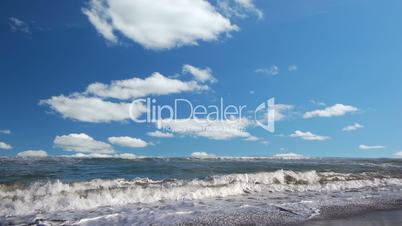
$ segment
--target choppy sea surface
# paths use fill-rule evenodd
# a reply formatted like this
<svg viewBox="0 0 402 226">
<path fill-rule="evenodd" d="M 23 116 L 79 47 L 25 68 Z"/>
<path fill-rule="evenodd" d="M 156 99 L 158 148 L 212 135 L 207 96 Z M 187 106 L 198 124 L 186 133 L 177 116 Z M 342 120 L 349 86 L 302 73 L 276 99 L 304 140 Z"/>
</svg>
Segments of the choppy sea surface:
<svg viewBox="0 0 402 226">
<path fill-rule="evenodd" d="M 352 214 L 373 209 L 394 209 L 402 208 L 402 160 L 394 159 L 359 159 L 325 158 L 301 159 L 233 158 L 200 159 L 186 158 L 145 158 L 139 159 L 61 158 L 52 157 L 36 159 L 12 158 L 0 158 L 0 225 L 130 225 L 261 225 L 299 223 L 313 219 L 323 219 Z"/>
</svg>

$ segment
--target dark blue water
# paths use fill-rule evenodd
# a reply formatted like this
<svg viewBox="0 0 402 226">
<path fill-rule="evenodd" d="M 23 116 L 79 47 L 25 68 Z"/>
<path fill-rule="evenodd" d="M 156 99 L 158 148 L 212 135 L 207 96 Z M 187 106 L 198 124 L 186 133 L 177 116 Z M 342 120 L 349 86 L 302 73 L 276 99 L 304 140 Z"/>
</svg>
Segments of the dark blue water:
<svg viewBox="0 0 402 226">
<path fill-rule="evenodd" d="M 313 170 L 324 172 L 353 173 L 370 172 L 385 176 L 401 177 L 402 160 L 398 159 L 352 159 L 332 158 L 297 160 L 279 160 L 267 159 L 245 160 L 205 159 L 177 158 L 149 158 L 132 160 L 107 158 L 106 159 L 96 158 L 91 159 L 87 158 L 54 158 L 33 159 L 11 158 L 0 158 L 0 183 L 29 183 L 39 180 L 60 180 L 68 182 L 79 181 L 83 181 L 93 179 L 109 179 L 122 178 L 126 179 L 145 178 L 149 178 L 154 180 L 173 179 L 184 179 L 203 178 L 214 175 L 241 173 L 271 172 L 278 170 L 306 171 Z"/>
</svg>

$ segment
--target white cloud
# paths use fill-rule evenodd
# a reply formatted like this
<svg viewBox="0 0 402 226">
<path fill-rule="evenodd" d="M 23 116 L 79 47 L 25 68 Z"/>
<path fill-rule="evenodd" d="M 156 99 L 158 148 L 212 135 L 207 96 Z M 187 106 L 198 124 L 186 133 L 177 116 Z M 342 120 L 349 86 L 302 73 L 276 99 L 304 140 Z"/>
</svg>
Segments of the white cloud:
<svg viewBox="0 0 402 226">
<path fill-rule="evenodd" d="M 184 64 L 186 65 L 183 65 L 183 69 L 182 69 L 184 73 L 188 73 L 192 74 L 197 81 L 204 82 L 208 81 L 212 82 L 216 82 L 217 80 L 213 77 L 212 72 L 210 68 L 201 69 L 188 64 Z"/>
<path fill-rule="evenodd" d="M 140 148 L 148 146 L 149 144 L 143 140 L 138 138 L 134 138 L 126 136 L 121 136 L 123 137 L 109 137 L 108 140 L 111 144 L 117 145 L 125 147 L 136 148 Z"/>
<path fill-rule="evenodd" d="M 255 73 L 270 75 L 278 75 L 279 73 L 279 68 L 275 65 L 273 65 L 269 68 L 260 68 L 255 70 Z"/>
<path fill-rule="evenodd" d="M 218 3 L 218 7 L 222 12 L 225 15 L 229 17 L 234 17 L 232 16 L 243 18 L 247 17 L 249 13 L 256 15 L 258 19 L 262 19 L 264 16 L 263 12 L 254 5 L 253 0 L 218 0 L 217 3 Z"/>
<path fill-rule="evenodd" d="M 311 103 L 315 105 L 321 106 L 325 106 L 327 105 L 323 102 L 318 101 L 311 99 L 310 102 Z"/>
<path fill-rule="evenodd" d="M 364 128 L 364 126 L 358 123 L 354 123 L 353 125 L 349 125 L 343 128 L 342 130 L 345 131 L 352 131 L 357 130 L 363 128 Z"/>
<path fill-rule="evenodd" d="M 399 158 L 402 158 L 402 151 L 398 151 L 400 152 L 395 153 L 395 156 Z"/>
<path fill-rule="evenodd" d="M 172 133 L 164 132 L 157 130 L 156 131 L 150 132 L 149 132 L 146 134 L 153 137 L 164 138 L 171 138 L 175 136 Z"/>
<path fill-rule="evenodd" d="M 26 150 L 28 151 L 24 151 L 17 154 L 17 157 L 30 158 L 28 157 L 36 158 L 40 158 L 47 157 L 48 155 L 46 151 L 40 150 Z"/>
<path fill-rule="evenodd" d="M 294 108 L 295 107 L 291 105 L 281 104 L 275 104 L 273 108 L 275 117 L 275 121 L 279 121 L 284 120 L 287 116 Z"/>
<path fill-rule="evenodd" d="M 301 159 L 306 159 L 308 158 L 300 154 L 294 153 L 281 153 L 273 155 L 273 158 L 276 159 L 292 160 Z"/>
<path fill-rule="evenodd" d="M 266 140 L 261 140 L 260 143 L 266 145 L 270 144 L 270 142 Z"/>
<path fill-rule="evenodd" d="M 297 65 L 289 65 L 288 68 L 289 73 L 290 72 L 297 71 L 298 69 Z"/>
<path fill-rule="evenodd" d="M 127 99 L 133 99 L 146 96 L 153 95 L 163 95 L 174 94 L 184 92 L 189 92 L 207 90 L 209 87 L 205 85 L 201 85 L 194 81 L 183 81 L 166 77 L 159 73 L 155 72 L 150 76 L 144 79 L 134 77 L 134 78 L 123 80 L 112 81 L 111 84 L 96 83 L 90 84 L 87 88 L 86 93 L 95 95 L 104 98 Z"/>
<path fill-rule="evenodd" d="M 157 72 L 144 79 L 135 77 L 130 79 L 113 81 L 109 84 L 97 83 L 90 84 L 87 88 L 85 92 L 79 93 L 74 93 L 68 96 L 61 95 L 52 97 L 46 100 L 41 100 L 39 104 L 49 106 L 51 109 L 59 113 L 65 118 L 69 118 L 81 121 L 95 123 L 119 121 L 124 121 L 130 119 L 130 113 L 133 118 L 137 118 L 147 111 L 146 106 L 142 103 L 137 103 L 133 105 L 127 102 L 116 102 L 116 99 L 124 100 L 133 99 L 150 95 L 162 95 L 175 94 L 183 92 L 195 92 L 209 90 L 209 86 L 200 84 L 196 81 L 183 81 L 176 79 L 166 77 Z M 113 101 L 106 100 L 113 99 Z"/>
<path fill-rule="evenodd" d="M 375 145 L 373 146 L 362 144 L 360 146 L 359 144 L 359 149 L 364 150 L 369 150 L 380 149 L 384 149 L 385 147 L 386 146 Z"/>
<path fill-rule="evenodd" d="M 110 144 L 95 140 L 91 137 L 84 133 L 76 134 L 73 133 L 68 135 L 56 136 L 56 137 L 53 142 L 54 142 L 55 147 L 61 148 L 67 151 L 80 152 L 78 153 L 101 154 L 111 154 L 115 152 L 111 145 Z"/>
<path fill-rule="evenodd" d="M 191 155 L 192 158 L 215 158 L 216 156 L 217 155 L 206 153 L 208 152 L 193 152 Z"/>
<path fill-rule="evenodd" d="M 101 1 L 91 1 L 90 4 L 90 8 L 88 9 L 83 9 L 83 13 L 88 16 L 89 20 L 99 33 L 107 40 L 113 43 L 114 43 L 118 42 L 118 38 L 115 35 L 113 31 L 114 29 L 112 25 L 106 20 L 107 16 L 105 11 L 105 3 Z"/>
<path fill-rule="evenodd" d="M 208 41 L 217 40 L 221 34 L 227 34 L 233 31 L 239 30 L 238 26 L 232 24 L 229 19 L 221 15 L 208 1 L 202 0 L 165 0 L 155 3 L 151 3 L 147 0 L 121 0 L 117 1 L 107 0 L 91 0 L 87 8 L 83 8 L 83 13 L 88 16 L 91 23 L 104 38 L 114 43 L 119 42 L 115 32 L 117 32 L 149 49 L 167 49 L 187 45 L 197 45 L 199 40 Z"/>
<path fill-rule="evenodd" d="M 11 130 L 0 130 L 0 133 L 3 134 L 11 134 Z"/>
<path fill-rule="evenodd" d="M 293 112 L 294 107 L 293 105 L 281 104 L 275 104 L 275 105 L 270 107 L 269 111 L 263 111 L 263 114 L 259 114 L 259 112 L 254 113 L 256 114 L 255 116 L 258 120 L 260 123 L 267 124 L 269 123 L 269 115 L 272 111 L 273 109 L 274 115 L 274 119 L 276 122 L 284 120 L 290 116 Z"/>
<path fill-rule="evenodd" d="M 137 155 L 130 153 L 119 153 L 121 154 L 117 154 L 114 156 L 124 159 L 133 159 L 144 158 L 144 156 Z"/>
<path fill-rule="evenodd" d="M 89 97 L 78 94 L 79 95 L 62 96 L 64 95 L 51 97 L 50 99 L 40 101 L 40 105 L 47 105 L 53 110 L 61 114 L 63 118 L 69 118 L 85 122 L 99 123 L 101 122 L 124 121 L 130 119 L 130 103 L 117 103 L 106 101 L 96 97 Z M 141 103 L 136 103 L 131 109 L 132 117 L 137 118 L 141 115 L 147 111 L 146 106 Z"/>
<path fill-rule="evenodd" d="M 358 111 L 358 108 L 352 106 L 340 104 L 336 104 L 334 105 L 321 110 L 317 110 L 304 113 L 303 118 L 325 117 L 332 117 L 345 115 L 345 114 L 354 112 Z"/>
<path fill-rule="evenodd" d="M 0 149 L 8 150 L 12 149 L 12 146 L 6 143 L 2 142 L 0 142 Z"/>
<path fill-rule="evenodd" d="M 159 120 L 157 123 L 158 128 L 170 131 L 174 133 L 199 137 L 204 137 L 209 139 L 218 140 L 227 140 L 235 138 L 244 138 L 248 140 L 255 138 L 251 134 L 244 130 L 251 124 L 247 119 L 218 120 L 199 119 L 195 118 L 195 119 L 169 120 Z"/>
<path fill-rule="evenodd" d="M 88 154 L 80 153 L 76 153 L 72 155 L 64 155 L 61 157 L 74 158 L 109 158 L 128 159 L 138 159 L 145 158 L 145 156 L 138 155 L 130 153 L 109 154 L 102 154 L 92 153 Z"/>
<path fill-rule="evenodd" d="M 28 25 L 23 21 L 15 17 L 11 17 L 9 18 L 10 22 L 10 27 L 13 32 L 18 32 L 29 33 L 30 31 L 30 29 Z"/>
<path fill-rule="evenodd" d="M 327 136 L 322 136 L 314 134 L 310 132 L 305 132 L 298 130 L 297 130 L 289 136 L 292 136 L 290 137 L 305 139 L 303 140 L 316 141 L 321 141 L 329 139 L 331 139 Z"/>
<path fill-rule="evenodd" d="M 245 138 L 246 141 L 259 141 L 260 139 L 260 138 L 250 135 L 250 136 Z"/>
</svg>

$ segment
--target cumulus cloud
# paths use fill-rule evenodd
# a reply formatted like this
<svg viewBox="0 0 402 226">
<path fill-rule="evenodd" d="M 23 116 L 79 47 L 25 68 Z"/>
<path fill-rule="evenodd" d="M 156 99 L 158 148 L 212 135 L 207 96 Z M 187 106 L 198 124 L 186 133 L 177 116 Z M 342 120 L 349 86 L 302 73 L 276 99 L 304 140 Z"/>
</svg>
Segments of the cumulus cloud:
<svg viewBox="0 0 402 226">
<path fill-rule="evenodd" d="M 115 152 L 115 151 L 110 144 L 99 141 L 96 140 L 84 133 L 77 134 L 73 133 L 68 135 L 56 136 L 53 142 L 56 148 L 61 148 L 66 151 L 70 151 L 82 153 L 95 154 L 111 154 Z"/>
<path fill-rule="evenodd" d="M 299 131 L 301 130 L 296 130 L 295 132 L 290 135 L 290 137 L 299 138 L 304 139 L 302 140 L 317 141 L 321 141 L 329 139 L 331 139 L 327 136 L 323 136 L 317 135 L 307 131 L 308 132 Z"/>
<path fill-rule="evenodd" d="M 294 108 L 295 107 L 291 105 L 281 104 L 275 104 L 273 108 L 275 117 L 275 121 L 280 121 L 284 120 L 287 116 Z"/>
<path fill-rule="evenodd" d="M 266 140 L 261 140 L 260 143 L 266 145 L 270 144 L 270 142 Z"/>
<path fill-rule="evenodd" d="M 395 153 L 395 156 L 399 158 L 402 158 L 402 151 L 398 151 L 400 152 Z"/>
<path fill-rule="evenodd" d="M 19 32 L 28 33 L 30 32 L 30 28 L 29 28 L 28 24 L 21 20 L 15 17 L 11 17 L 9 18 L 10 22 L 10 27 L 13 32 Z"/>
<path fill-rule="evenodd" d="M 262 19 L 264 16 L 263 12 L 254 5 L 253 0 L 218 0 L 217 3 L 218 3 L 218 7 L 223 14 L 229 17 L 238 17 L 243 18 L 248 17 L 248 14 L 254 14 L 258 19 Z"/>
<path fill-rule="evenodd" d="M 146 96 L 153 95 L 163 95 L 174 94 L 184 92 L 189 92 L 207 90 L 208 86 L 199 84 L 195 81 L 183 81 L 166 77 L 161 74 L 157 72 L 144 79 L 134 77 L 134 78 L 123 80 L 112 81 L 111 84 L 96 83 L 90 84 L 87 88 L 86 93 L 92 94 L 104 98 L 127 99 L 133 99 Z"/>
<path fill-rule="evenodd" d="M 30 158 L 43 158 L 48 156 L 47 152 L 42 150 L 26 150 L 28 151 L 24 151 L 17 154 L 17 157 Z"/>
<path fill-rule="evenodd" d="M 194 76 L 194 77 L 197 81 L 204 82 L 208 81 L 212 82 L 216 82 L 217 80 L 213 77 L 212 72 L 210 68 L 201 69 L 188 64 L 184 64 L 186 65 L 183 65 L 183 69 L 182 69 L 184 73 L 189 73 Z"/>
<path fill-rule="evenodd" d="M 327 105 L 323 102 L 318 101 L 311 99 L 310 102 L 311 103 L 315 105 L 321 106 L 325 106 Z"/>
<path fill-rule="evenodd" d="M 8 150 L 12 149 L 12 146 L 6 143 L 2 142 L 0 142 L 0 149 Z"/>
<path fill-rule="evenodd" d="M 250 133 L 245 130 L 251 123 L 246 119 L 219 120 L 215 120 L 201 119 L 194 118 L 195 119 L 169 120 L 159 120 L 157 123 L 158 128 L 184 135 L 188 135 L 198 137 L 204 137 L 209 139 L 218 140 L 227 140 L 235 138 L 244 138 L 248 140 L 255 138 Z"/>
<path fill-rule="evenodd" d="M 116 37 L 114 33 L 114 26 L 107 21 L 108 16 L 106 11 L 107 3 L 103 1 L 92 0 L 90 3 L 90 7 L 82 9 L 83 13 L 87 16 L 90 22 L 103 37 L 107 40 L 113 43 L 114 43 L 118 42 L 118 38 Z"/>
<path fill-rule="evenodd" d="M 0 130 L 0 134 L 11 134 L 11 130 Z"/>
<path fill-rule="evenodd" d="M 350 113 L 358 111 L 358 108 L 352 106 L 340 104 L 336 104 L 334 105 L 321 110 L 316 110 L 304 113 L 303 118 L 325 117 L 331 117 L 342 116 L 348 113 Z"/>
<path fill-rule="evenodd" d="M 191 155 L 192 158 L 215 158 L 216 156 L 216 155 L 205 152 L 193 152 Z"/>
<path fill-rule="evenodd" d="M 280 104 L 276 104 L 272 106 L 270 106 L 269 111 L 264 111 L 258 112 L 260 111 L 255 112 L 255 116 L 258 121 L 259 122 L 266 125 L 269 123 L 270 117 L 269 113 L 273 112 L 273 118 L 276 122 L 285 120 L 286 118 L 291 117 L 289 116 L 293 114 L 294 105 Z"/>
<path fill-rule="evenodd" d="M 61 114 L 63 118 L 68 118 L 80 121 L 96 123 L 119 121 L 124 121 L 133 118 L 139 118 L 143 113 L 147 112 L 146 106 L 140 102 L 133 104 L 125 101 L 152 95 L 163 95 L 176 94 L 184 92 L 195 92 L 204 91 L 210 88 L 206 85 L 193 80 L 189 81 L 183 81 L 176 79 L 166 77 L 156 71 L 150 76 L 143 79 L 135 77 L 130 79 L 113 81 L 109 84 L 96 82 L 89 85 L 84 92 L 71 94 L 67 96 L 63 95 L 50 97 L 50 99 L 42 100 L 38 103 L 48 106 L 53 110 Z"/>
<path fill-rule="evenodd" d="M 352 131 L 357 130 L 363 128 L 364 128 L 364 126 L 358 123 L 354 123 L 353 125 L 349 125 L 343 128 L 342 130 L 345 131 Z"/>
<path fill-rule="evenodd" d="M 146 157 L 144 156 L 138 155 L 130 153 L 126 153 L 108 154 L 102 154 L 92 153 L 88 154 L 80 153 L 76 153 L 72 155 L 65 155 L 61 157 L 74 158 L 109 158 L 128 159 L 141 159 Z"/>
<path fill-rule="evenodd" d="M 132 159 L 145 158 L 145 156 L 138 155 L 130 153 L 119 153 L 121 154 L 117 154 L 113 156 L 124 159 Z"/>
<path fill-rule="evenodd" d="M 147 0 L 120 0 L 116 1 L 108 0 L 91 0 L 86 8 L 83 9 L 83 13 L 88 16 L 89 21 L 104 38 L 109 41 L 115 43 L 119 41 L 116 33 L 121 34 L 127 38 L 140 44 L 146 48 L 153 49 L 167 49 L 187 45 L 197 45 L 199 40 L 206 41 L 210 41 L 217 40 L 221 34 L 227 34 L 231 32 L 239 30 L 238 26 L 232 24 L 230 20 L 219 13 L 209 1 L 201 0 L 165 0 L 152 4 Z"/>
<path fill-rule="evenodd" d="M 260 141 L 260 138 L 253 136 L 249 135 L 251 136 L 245 138 L 246 141 Z"/>
<path fill-rule="evenodd" d="M 359 149 L 364 150 L 369 150 L 380 149 L 384 149 L 385 147 L 386 146 L 376 145 L 369 145 L 361 144 L 360 146 L 359 144 Z"/>
<path fill-rule="evenodd" d="M 107 101 L 97 97 L 89 97 L 81 95 L 74 95 L 66 96 L 62 95 L 60 96 L 54 96 L 49 99 L 40 101 L 40 104 L 49 106 L 51 109 L 61 114 L 63 118 L 67 118 L 74 119 L 79 121 L 97 123 L 103 122 L 124 121 L 130 119 L 130 107 L 131 103 L 121 102 L 123 103 L 118 103 Z M 131 106 L 131 117 L 137 118 L 141 115 L 147 111 L 145 105 L 141 103 L 137 103 Z"/>
<path fill-rule="evenodd" d="M 157 130 L 156 131 L 150 132 L 149 132 L 146 134 L 153 137 L 164 138 L 171 138 L 175 136 L 172 133 L 164 132 Z"/>
<path fill-rule="evenodd" d="M 118 145 L 124 147 L 136 148 L 140 148 L 148 146 L 149 144 L 143 140 L 138 138 L 134 138 L 126 136 L 121 136 L 123 137 L 109 137 L 108 140 L 111 144 Z"/>
<path fill-rule="evenodd" d="M 269 68 L 259 68 L 255 70 L 255 73 L 263 74 L 268 75 L 278 75 L 279 73 L 279 67 L 275 66 L 277 65 L 273 65 Z"/>
<path fill-rule="evenodd" d="M 295 160 L 298 159 L 306 159 L 308 158 L 300 154 L 294 153 L 280 153 L 278 154 L 273 155 L 273 158 L 276 159 Z"/>
</svg>

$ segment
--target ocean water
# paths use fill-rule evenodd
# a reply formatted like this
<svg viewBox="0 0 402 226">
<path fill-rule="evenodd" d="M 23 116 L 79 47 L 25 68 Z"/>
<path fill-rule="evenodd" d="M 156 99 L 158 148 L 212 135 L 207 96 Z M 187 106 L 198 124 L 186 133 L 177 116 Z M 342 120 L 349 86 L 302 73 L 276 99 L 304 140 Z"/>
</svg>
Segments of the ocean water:
<svg viewBox="0 0 402 226">
<path fill-rule="evenodd" d="M 197 225 L 260 225 L 298 223 L 319 218 L 323 219 L 345 215 L 350 215 L 372 209 L 397 209 L 402 207 L 402 160 L 394 159 L 341 159 L 336 158 L 310 159 L 229 158 L 202 159 L 182 158 L 105 159 L 95 158 L 55 158 L 34 159 L 14 158 L 0 158 L 0 225 L 130 225 L 184 225 L 188 224 Z"/>
</svg>

